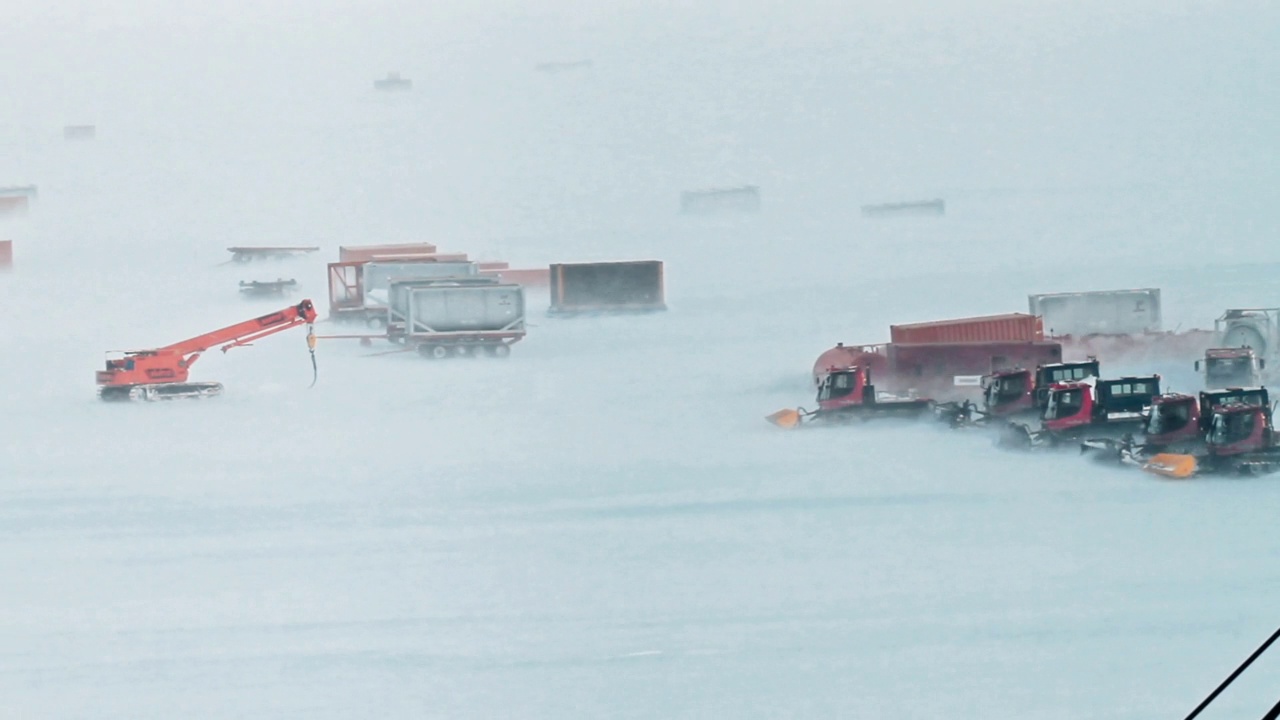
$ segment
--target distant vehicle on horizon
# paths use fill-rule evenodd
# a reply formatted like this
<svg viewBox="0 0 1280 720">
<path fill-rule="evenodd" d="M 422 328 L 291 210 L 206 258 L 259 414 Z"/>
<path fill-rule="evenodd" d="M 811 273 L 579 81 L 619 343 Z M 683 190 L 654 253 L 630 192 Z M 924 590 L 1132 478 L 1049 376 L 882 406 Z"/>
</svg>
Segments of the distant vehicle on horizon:
<svg viewBox="0 0 1280 720">
<path fill-rule="evenodd" d="M 385 78 L 374 81 L 374 89 L 381 91 L 406 91 L 412 89 L 412 81 L 406 78 L 401 77 L 399 72 L 392 71 L 387 74 Z"/>
</svg>

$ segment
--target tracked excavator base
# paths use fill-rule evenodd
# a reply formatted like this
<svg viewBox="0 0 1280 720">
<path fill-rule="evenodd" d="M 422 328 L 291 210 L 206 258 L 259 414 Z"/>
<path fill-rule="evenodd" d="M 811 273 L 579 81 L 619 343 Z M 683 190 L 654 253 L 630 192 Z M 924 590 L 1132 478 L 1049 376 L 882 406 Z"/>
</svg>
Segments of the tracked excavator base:
<svg viewBox="0 0 1280 720">
<path fill-rule="evenodd" d="M 100 388 L 99 395 L 102 400 L 110 402 L 145 401 L 154 401 L 204 398 L 217 396 L 222 393 L 223 387 L 219 382 L 188 382 L 180 383 L 145 384 L 116 386 L 104 386 Z"/>
</svg>

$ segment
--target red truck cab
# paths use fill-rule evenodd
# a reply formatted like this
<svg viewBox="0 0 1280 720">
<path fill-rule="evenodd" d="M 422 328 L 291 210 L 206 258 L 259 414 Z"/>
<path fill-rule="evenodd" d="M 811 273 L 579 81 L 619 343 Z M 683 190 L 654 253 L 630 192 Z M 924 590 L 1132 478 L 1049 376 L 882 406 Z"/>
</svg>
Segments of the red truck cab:
<svg viewBox="0 0 1280 720">
<path fill-rule="evenodd" d="M 1023 368 L 996 372 L 982 377 L 983 403 L 985 413 L 991 416 L 1002 417 L 1033 409 L 1035 405 L 1034 389 L 1031 372 Z"/>
<path fill-rule="evenodd" d="M 854 366 L 843 369 L 831 369 L 819 383 L 817 400 L 820 411 L 833 411 L 856 405 L 863 405 L 875 400 L 875 387 L 869 383 L 869 373 L 865 367 Z"/>
<path fill-rule="evenodd" d="M 1215 407 L 1208 439 L 1209 455 L 1217 457 L 1228 457 L 1267 450 L 1275 446 L 1275 434 L 1273 428 L 1270 407 L 1234 402 Z"/>
<path fill-rule="evenodd" d="M 1202 442 L 1211 428 L 1215 408 L 1222 405 L 1239 404 L 1261 407 L 1269 407 L 1269 395 L 1266 387 L 1232 388 L 1199 392 L 1199 398 L 1183 394 L 1167 394 L 1153 398 L 1151 410 L 1144 429 L 1145 445 L 1151 448 L 1160 449 L 1180 444 Z"/>
<path fill-rule="evenodd" d="M 984 408 L 986 414 L 998 417 L 1004 417 L 1032 409 L 1042 412 L 1048 404 L 1049 390 L 1055 384 L 1080 381 L 1099 377 L 1099 362 L 1092 358 L 1087 361 L 1064 363 L 1054 363 L 1038 365 L 1034 374 L 1023 368 L 998 371 L 985 376 L 982 381 Z"/>
</svg>

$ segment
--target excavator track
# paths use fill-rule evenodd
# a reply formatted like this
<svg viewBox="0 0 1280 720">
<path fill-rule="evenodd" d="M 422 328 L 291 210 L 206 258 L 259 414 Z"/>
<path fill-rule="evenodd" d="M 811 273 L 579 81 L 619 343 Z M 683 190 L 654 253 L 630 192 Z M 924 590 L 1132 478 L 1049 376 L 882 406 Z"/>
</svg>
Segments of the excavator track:
<svg viewBox="0 0 1280 720">
<path fill-rule="evenodd" d="M 212 382 L 145 384 L 117 386 L 104 386 L 100 388 L 99 396 L 103 401 L 114 402 L 142 401 L 147 402 L 182 399 L 194 399 L 212 397 L 222 394 L 223 387 L 220 383 Z"/>
</svg>

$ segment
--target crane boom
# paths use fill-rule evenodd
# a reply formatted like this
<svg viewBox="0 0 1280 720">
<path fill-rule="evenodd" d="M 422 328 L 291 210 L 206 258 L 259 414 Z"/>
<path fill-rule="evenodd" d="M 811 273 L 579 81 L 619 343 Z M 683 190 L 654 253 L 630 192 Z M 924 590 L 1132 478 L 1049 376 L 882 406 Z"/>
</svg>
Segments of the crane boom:
<svg viewBox="0 0 1280 720">
<path fill-rule="evenodd" d="M 310 300 L 304 300 L 298 305 L 219 329 L 157 349 L 153 352 L 163 353 L 168 352 L 186 356 L 192 353 L 202 353 L 214 346 L 228 343 L 221 349 L 225 352 L 232 347 L 249 344 L 255 340 L 290 328 L 296 325 L 315 322 L 316 312 Z"/>
<path fill-rule="evenodd" d="M 310 299 L 278 311 L 152 350 L 130 351 L 121 358 L 107 360 L 105 369 L 96 372 L 96 381 L 100 387 L 100 396 L 105 400 L 146 399 L 150 400 L 183 397 L 203 397 L 220 394 L 222 387 L 219 383 L 187 383 L 190 366 L 208 349 L 220 345 L 223 352 L 299 325 L 313 323 L 318 316 Z"/>
</svg>

